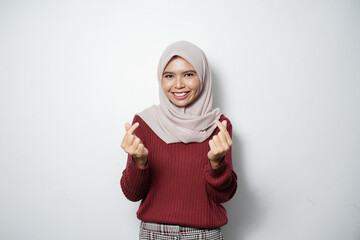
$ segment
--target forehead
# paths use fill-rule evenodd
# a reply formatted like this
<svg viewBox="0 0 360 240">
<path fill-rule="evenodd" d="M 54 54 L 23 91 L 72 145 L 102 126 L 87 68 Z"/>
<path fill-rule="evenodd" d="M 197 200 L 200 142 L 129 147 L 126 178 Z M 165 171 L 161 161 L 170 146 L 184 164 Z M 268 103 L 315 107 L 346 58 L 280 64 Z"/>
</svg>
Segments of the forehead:
<svg viewBox="0 0 360 240">
<path fill-rule="evenodd" d="M 193 66 L 186 60 L 183 57 L 176 55 L 169 60 L 164 69 L 164 72 L 167 69 L 171 68 L 174 69 L 181 68 L 185 68 L 193 70 L 195 70 Z"/>
</svg>

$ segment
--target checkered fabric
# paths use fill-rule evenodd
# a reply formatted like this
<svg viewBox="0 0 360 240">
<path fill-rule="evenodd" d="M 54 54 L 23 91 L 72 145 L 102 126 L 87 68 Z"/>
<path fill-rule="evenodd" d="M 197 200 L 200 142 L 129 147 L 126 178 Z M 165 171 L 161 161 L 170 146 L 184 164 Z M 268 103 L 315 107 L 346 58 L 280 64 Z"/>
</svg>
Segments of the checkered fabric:
<svg viewBox="0 0 360 240">
<path fill-rule="evenodd" d="M 141 222 L 140 229 L 139 239 L 142 240 L 206 240 L 223 240 L 223 237 L 220 228 L 212 229 L 201 229 L 195 228 L 176 225 L 171 225 L 152 223 L 145 222 Z"/>
</svg>

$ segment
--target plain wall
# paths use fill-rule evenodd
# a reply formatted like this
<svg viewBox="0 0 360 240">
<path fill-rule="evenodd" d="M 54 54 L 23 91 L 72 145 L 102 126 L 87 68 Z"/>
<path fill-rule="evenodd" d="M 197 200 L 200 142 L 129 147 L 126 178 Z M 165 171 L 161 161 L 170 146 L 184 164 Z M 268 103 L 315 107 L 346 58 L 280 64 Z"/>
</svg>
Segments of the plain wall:
<svg viewBox="0 0 360 240">
<path fill-rule="evenodd" d="M 166 45 L 178 40 L 192 41 L 206 52 L 212 70 L 214 85 L 214 107 L 219 107 L 232 120 L 234 137 L 233 156 L 234 167 L 238 177 L 238 190 L 234 198 L 225 205 L 228 211 L 229 223 L 223 228 L 225 239 L 258 240 L 320 240 L 360 240 L 360 14 L 360 2 L 355 0 L 323 1 L 316 0 L 282 1 L 217 1 L 213 0 L 189 1 L 117 1 L 103 0 L 81 1 L 19 1 L 1 0 L 0 6 L 0 239 L 5 240 L 138 239 L 139 222 L 135 214 L 139 204 L 128 201 L 121 192 L 119 181 L 126 162 L 126 155 L 119 146 L 124 133 L 124 123 L 132 120 L 134 114 L 153 104 L 158 104 L 158 87 L 156 78 L 157 62 Z"/>
</svg>

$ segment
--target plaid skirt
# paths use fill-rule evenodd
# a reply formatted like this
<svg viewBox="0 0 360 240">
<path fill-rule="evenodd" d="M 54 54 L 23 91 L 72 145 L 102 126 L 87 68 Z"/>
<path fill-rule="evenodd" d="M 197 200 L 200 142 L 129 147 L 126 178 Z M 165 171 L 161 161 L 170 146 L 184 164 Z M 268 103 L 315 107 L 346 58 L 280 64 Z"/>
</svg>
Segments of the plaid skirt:
<svg viewBox="0 0 360 240">
<path fill-rule="evenodd" d="M 140 226 L 140 230 L 139 239 L 142 240 L 180 240 L 184 239 L 189 240 L 223 240 L 223 237 L 220 228 L 212 229 L 202 229 L 183 226 L 162 224 L 145 222 L 141 222 Z"/>
</svg>

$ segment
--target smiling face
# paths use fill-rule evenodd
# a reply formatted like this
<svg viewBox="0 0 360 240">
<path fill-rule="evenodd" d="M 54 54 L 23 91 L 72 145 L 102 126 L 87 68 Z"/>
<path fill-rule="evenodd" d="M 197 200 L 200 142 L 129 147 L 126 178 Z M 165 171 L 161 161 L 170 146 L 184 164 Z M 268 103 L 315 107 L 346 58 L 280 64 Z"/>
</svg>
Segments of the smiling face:
<svg viewBox="0 0 360 240">
<path fill-rule="evenodd" d="M 195 70 L 190 63 L 181 57 L 175 56 L 169 61 L 164 70 L 161 83 L 163 89 L 166 95 L 171 102 L 180 107 L 184 107 L 188 105 L 194 101 L 200 93 L 200 79 Z"/>
</svg>

